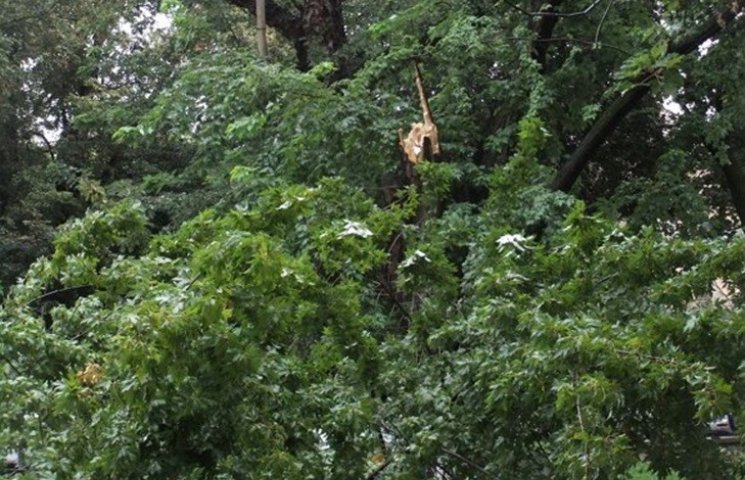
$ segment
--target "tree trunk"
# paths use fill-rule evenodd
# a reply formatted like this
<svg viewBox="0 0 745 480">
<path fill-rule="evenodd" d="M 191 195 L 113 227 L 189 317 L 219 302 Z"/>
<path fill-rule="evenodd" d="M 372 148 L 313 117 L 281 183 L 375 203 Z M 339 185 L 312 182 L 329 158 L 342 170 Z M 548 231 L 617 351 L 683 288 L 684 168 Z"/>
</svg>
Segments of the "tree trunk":
<svg viewBox="0 0 745 480">
<path fill-rule="evenodd" d="M 267 48 L 266 25 L 266 0 L 256 0 L 257 38 L 257 44 L 259 56 L 263 58 L 267 58 Z"/>
<path fill-rule="evenodd" d="M 550 44 L 549 40 L 551 39 L 555 27 L 559 20 L 559 16 L 544 16 L 539 19 L 534 28 L 536 33 L 536 37 L 533 43 L 532 58 L 537 61 L 543 73 L 546 68 L 547 54 Z M 544 11 L 549 12 L 555 12 L 558 6 L 560 6 L 563 0 L 550 0 L 547 5 Z"/>
</svg>

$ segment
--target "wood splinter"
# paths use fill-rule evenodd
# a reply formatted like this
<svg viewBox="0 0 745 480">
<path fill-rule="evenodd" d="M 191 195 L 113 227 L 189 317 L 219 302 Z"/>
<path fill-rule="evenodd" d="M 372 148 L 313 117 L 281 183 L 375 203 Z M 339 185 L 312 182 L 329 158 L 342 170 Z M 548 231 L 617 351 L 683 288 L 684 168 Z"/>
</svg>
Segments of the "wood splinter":
<svg viewBox="0 0 745 480">
<path fill-rule="evenodd" d="M 415 165 L 425 160 L 430 160 L 436 155 L 440 155 L 440 148 L 437 125 L 434 122 L 423 84 L 421 74 L 418 63 L 415 62 L 416 85 L 418 90 L 423 116 L 423 122 L 412 123 L 411 129 L 407 136 L 403 136 L 403 130 L 399 129 L 399 143 L 406 157 L 411 164 Z"/>
</svg>

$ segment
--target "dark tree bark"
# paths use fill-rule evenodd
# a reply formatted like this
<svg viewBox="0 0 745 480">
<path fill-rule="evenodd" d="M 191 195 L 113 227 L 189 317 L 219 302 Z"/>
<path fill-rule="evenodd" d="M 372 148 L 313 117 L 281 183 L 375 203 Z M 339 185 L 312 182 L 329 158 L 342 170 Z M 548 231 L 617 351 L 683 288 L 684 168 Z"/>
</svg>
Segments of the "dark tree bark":
<svg viewBox="0 0 745 480">
<path fill-rule="evenodd" d="M 310 59 L 308 42 L 306 36 L 302 36 L 294 39 L 293 44 L 296 54 L 296 64 L 297 68 L 301 71 L 307 71 L 312 68 L 312 64 Z"/>
<path fill-rule="evenodd" d="M 333 53 L 339 50 L 346 43 L 347 39 L 343 15 L 342 0 L 328 0 L 327 4 L 331 10 L 327 12 L 327 22 L 325 38 L 326 44 L 326 48 L 329 53 Z"/>
<path fill-rule="evenodd" d="M 735 209 L 740 220 L 740 226 L 745 229 L 745 164 L 738 158 L 730 156 L 728 165 L 723 165 L 723 169 L 727 185 L 730 191 Z"/>
<path fill-rule="evenodd" d="M 598 149 L 612 133 L 623 118 L 638 105 L 640 101 L 650 90 L 646 80 L 656 72 L 647 72 L 644 77 L 637 79 L 637 85 L 624 93 L 613 102 L 608 107 L 585 136 L 580 144 L 560 170 L 550 185 L 554 189 L 565 191 L 569 191 L 579 176 Z M 712 16 L 700 30 L 672 44 L 667 51 L 682 55 L 689 54 L 707 40 L 713 37 L 734 21 L 737 15 L 745 10 L 745 1 L 732 1 L 724 10 Z"/>
<path fill-rule="evenodd" d="M 347 42 L 343 15 L 342 0 L 305 0 L 293 7 L 286 7 L 273 0 L 266 0 L 266 19 L 267 25 L 275 29 L 292 44 L 296 53 L 297 67 L 304 72 L 312 67 L 309 50 L 311 36 L 317 35 L 323 48 L 328 54 L 332 55 Z M 231 4 L 246 10 L 252 14 L 256 15 L 256 0 L 226 0 Z"/>
<path fill-rule="evenodd" d="M 534 29 L 536 33 L 536 38 L 533 43 L 533 48 L 532 55 L 533 59 L 537 61 L 541 68 L 542 73 L 546 68 L 546 58 L 548 50 L 550 46 L 550 40 L 553 34 L 554 29 L 560 17 L 556 16 L 542 16 L 536 23 Z M 547 5 L 544 11 L 549 12 L 555 12 L 558 6 L 562 4 L 564 0 L 550 0 Z"/>
</svg>

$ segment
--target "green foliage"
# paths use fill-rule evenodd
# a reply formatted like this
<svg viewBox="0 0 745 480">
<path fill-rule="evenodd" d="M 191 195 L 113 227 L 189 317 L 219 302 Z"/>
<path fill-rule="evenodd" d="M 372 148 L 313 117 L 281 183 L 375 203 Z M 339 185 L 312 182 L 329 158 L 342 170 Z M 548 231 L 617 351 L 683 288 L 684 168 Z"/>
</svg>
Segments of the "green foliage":
<svg viewBox="0 0 745 480">
<path fill-rule="evenodd" d="M 149 253 L 139 257 L 144 236 L 144 217 L 137 205 L 122 204 L 69 224 L 57 240 L 55 254 L 32 267 L 33 275 L 15 288 L 6 313 L 20 321 L 3 322 L 4 358 L 12 358 L 12 384 L 5 384 L 5 401 L 25 390 L 31 397 L 4 414 L 4 427 L 20 428 L 2 439 L 13 444 L 22 437 L 40 474 L 127 478 L 190 475 L 213 470 L 240 476 L 255 472 L 298 476 L 297 464 L 339 479 L 366 466 L 352 459 L 365 454 L 374 438 L 365 434 L 353 442 L 354 431 L 368 432 L 375 402 L 367 392 L 378 368 L 376 340 L 370 333 L 374 319 L 361 311 L 365 276 L 385 259 L 380 246 L 406 211 L 382 211 L 333 180 L 314 188 L 298 187 L 267 191 L 255 210 L 236 209 L 219 218 L 207 212 L 174 234 L 153 238 Z M 52 311 L 52 328 L 47 331 L 26 302 L 52 281 L 66 286 L 90 284 L 98 293 Z M 26 408 L 43 408 L 46 416 L 33 436 L 22 433 L 32 424 L 14 415 Z M 25 344 L 30 335 L 39 335 L 40 344 Z M 51 364 L 60 376 L 49 377 Z M 101 377 L 89 375 L 93 368 Z"/>
<path fill-rule="evenodd" d="M 743 478 L 744 464 L 740 450 L 725 452 L 706 436 L 706 422 L 727 413 L 743 419 L 745 246 L 725 173 L 737 165 L 744 146 L 738 120 L 744 115 L 742 29 L 725 29 L 709 46 L 689 56 L 668 55 L 668 45 L 705 24 L 717 2 L 601 2 L 582 14 L 558 17 L 526 14 L 536 2 L 434 1 L 270 2 L 269 59 L 253 54 L 254 20 L 242 2 L 67 2 L 64 6 L 0 1 L 13 23 L 3 23 L 0 38 L 0 176 L 10 179 L 0 191 L 0 248 L 4 297 L 0 320 L 0 447 L 21 453 L 26 470 L 18 478 L 134 479 L 485 478 Z M 615 99 L 642 81 L 655 88 L 600 146 L 571 194 L 548 187 Z M 422 118 L 412 62 L 418 62 L 443 149 L 436 161 L 404 166 L 396 137 Z M 343 44 L 333 48 L 324 29 L 336 13 L 344 19 Z M 168 28 L 152 32 L 156 7 L 167 14 Z M 59 129 L 57 142 L 41 138 Z"/>
<path fill-rule="evenodd" d="M 628 480 L 657 480 L 661 478 L 654 471 L 650 469 L 649 464 L 640 462 L 629 470 L 624 478 Z M 677 473 L 672 472 L 664 477 L 664 480 L 681 480 Z"/>
<path fill-rule="evenodd" d="M 657 467 L 673 467 L 691 477 L 717 472 L 723 459 L 701 433 L 701 422 L 738 407 L 743 315 L 739 293 L 731 297 L 729 306 L 705 300 L 715 279 L 741 290 L 745 281 L 739 267 L 745 259 L 743 241 L 672 241 L 649 229 L 634 235 L 575 206 L 562 227 L 540 242 L 509 233 L 510 225 L 479 218 L 456 206 L 422 231 L 406 231 L 410 242 L 398 281 L 411 322 L 408 334 L 390 335 L 398 320 L 375 291 L 379 271 L 387 263 L 386 242 L 412 212 L 413 205 L 383 210 L 338 180 L 325 180 L 316 187 L 292 186 L 265 190 L 254 207 L 236 207 L 223 214 L 208 210 L 172 234 L 153 236 L 144 254 L 145 219 L 138 205 L 121 204 L 70 224 L 58 238 L 52 258 L 38 262 L 7 299 L 1 333 L 6 361 L 0 392 L 16 406 L 3 414 L 4 442 L 23 445 L 40 474 L 123 478 L 282 475 L 292 479 L 308 472 L 331 478 L 366 475 L 377 450 L 394 461 L 388 474 L 408 478 L 433 461 L 466 479 L 483 471 L 513 471 L 525 476 L 612 476 L 630 468 L 641 451 Z M 51 310 L 51 329 L 31 307 L 43 285 L 93 285 L 95 293 Z M 453 247 L 471 247 L 460 275 L 453 266 Z M 29 409 L 44 414 L 40 421 L 20 414 Z M 696 459 L 681 460 L 680 451 L 697 451 Z M 630 478 L 647 474 L 638 466 Z M 380 445 L 380 430 L 389 439 Z M 726 338 L 728 349 L 716 348 Z M 671 451 L 671 438 L 681 446 Z"/>
</svg>

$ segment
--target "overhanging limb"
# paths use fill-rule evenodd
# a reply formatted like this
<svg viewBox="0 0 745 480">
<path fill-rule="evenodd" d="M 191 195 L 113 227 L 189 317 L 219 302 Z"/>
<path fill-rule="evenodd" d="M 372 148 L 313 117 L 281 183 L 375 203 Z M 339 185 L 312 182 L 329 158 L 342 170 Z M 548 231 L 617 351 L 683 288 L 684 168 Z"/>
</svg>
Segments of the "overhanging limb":
<svg viewBox="0 0 745 480">
<path fill-rule="evenodd" d="M 566 192 L 570 190 L 583 170 L 601 145 L 605 142 L 625 116 L 637 106 L 642 98 L 649 92 L 650 88 L 644 78 L 640 78 L 635 86 L 625 92 L 611 103 L 587 133 L 578 147 L 571 155 L 568 161 L 562 166 L 549 187 Z M 670 53 L 684 55 L 696 50 L 699 46 L 719 33 L 735 20 L 737 16 L 745 10 L 745 1 L 733 1 L 725 9 L 712 16 L 699 30 L 672 43 L 668 51 Z"/>
</svg>

